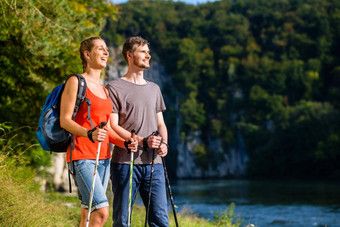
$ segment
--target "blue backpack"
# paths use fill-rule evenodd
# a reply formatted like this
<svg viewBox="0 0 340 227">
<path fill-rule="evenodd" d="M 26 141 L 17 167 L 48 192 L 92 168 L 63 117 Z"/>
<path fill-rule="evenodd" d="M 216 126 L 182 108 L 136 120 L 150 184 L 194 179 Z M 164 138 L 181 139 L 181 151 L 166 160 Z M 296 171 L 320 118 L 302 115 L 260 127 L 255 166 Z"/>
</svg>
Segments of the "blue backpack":
<svg viewBox="0 0 340 227">
<path fill-rule="evenodd" d="M 36 132 L 38 140 L 42 148 L 47 151 L 60 152 L 66 152 L 68 147 L 71 143 L 72 134 L 64 129 L 60 127 L 60 102 L 62 93 L 65 85 L 67 81 L 70 77 L 75 76 L 78 78 L 78 89 L 76 102 L 73 115 L 73 120 L 74 120 L 81 104 L 86 100 L 89 109 L 88 118 L 90 117 L 90 109 L 91 101 L 85 98 L 87 85 L 85 78 L 81 75 L 77 74 L 73 74 L 68 77 L 64 83 L 54 88 L 47 98 L 41 112 L 39 120 L 39 126 Z"/>
<path fill-rule="evenodd" d="M 72 192 L 71 185 L 71 179 L 70 174 L 74 174 L 74 168 L 72 160 L 72 151 L 74 150 L 75 142 L 75 135 L 72 135 L 71 133 L 60 127 L 60 103 L 63 90 L 66 83 L 69 78 L 73 76 L 76 76 L 78 80 L 78 88 L 75 106 L 72 118 L 74 121 L 81 104 L 86 101 L 88 108 L 88 114 L 87 118 L 90 122 L 93 129 L 93 123 L 90 117 L 90 112 L 91 101 L 86 97 L 86 92 L 87 86 L 85 78 L 81 75 L 77 74 L 73 74 L 68 77 L 64 83 L 54 88 L 47 98 L 41 112 L 39 120 L 39 126 L 36 132 L 38 140 L 41 146 L 44 150 L 56 152 L 66 152 L 69 145 L 70 145 L 70 164 L 68 172 L 69 178 L 69 189 L 70 193 Z"/>
</svg>

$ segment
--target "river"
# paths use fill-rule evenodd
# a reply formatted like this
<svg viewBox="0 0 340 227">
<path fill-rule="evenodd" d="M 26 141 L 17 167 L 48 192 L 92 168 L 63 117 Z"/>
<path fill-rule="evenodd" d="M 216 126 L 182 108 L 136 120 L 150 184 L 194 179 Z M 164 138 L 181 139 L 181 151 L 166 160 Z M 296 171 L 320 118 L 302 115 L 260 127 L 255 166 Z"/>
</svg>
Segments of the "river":
<svg viewBox="0 0 340 227">
<path fill-rule="evenodd" d="M 235 206 L 234 214 L 243 219 L 243 226 L 253 224 L 257 227 L 278 227 L 295 226 L 299 227 L 322 226 L 332 227 L 336 226 L 340 226 L 340 183 L 335 182 L 295 181 L 244 180 L 179 180 L 171 185 L 174 199 L 178 212 L 184 209 L 192 212 L 208 220 L 212 220 L 217 211 L 222 213 L 233 202 Z M 169 206 L 170 211 L 172 206 Z"/>
</svg>

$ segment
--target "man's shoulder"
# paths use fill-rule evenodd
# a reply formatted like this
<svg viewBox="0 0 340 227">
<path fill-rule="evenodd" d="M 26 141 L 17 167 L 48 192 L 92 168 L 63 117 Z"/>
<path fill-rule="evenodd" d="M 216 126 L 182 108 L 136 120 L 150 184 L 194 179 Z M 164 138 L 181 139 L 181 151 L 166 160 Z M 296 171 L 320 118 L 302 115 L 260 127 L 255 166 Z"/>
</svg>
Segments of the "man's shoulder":
<svg viewBox="0 0 340 227">
<path fill-rule="evenodd" d="M 108 82 L 106 86 L 113 86 L 120 83 L 120 78 L 114 78 L 116 79 L 109 81 L 111 82 Z"/>
<path fill-rule="evenodd" d="M 154 88 L 160 89 L 159 85 L 154 82 L 148 80 L 147 83 L 148 86 Z"/>
</svg>

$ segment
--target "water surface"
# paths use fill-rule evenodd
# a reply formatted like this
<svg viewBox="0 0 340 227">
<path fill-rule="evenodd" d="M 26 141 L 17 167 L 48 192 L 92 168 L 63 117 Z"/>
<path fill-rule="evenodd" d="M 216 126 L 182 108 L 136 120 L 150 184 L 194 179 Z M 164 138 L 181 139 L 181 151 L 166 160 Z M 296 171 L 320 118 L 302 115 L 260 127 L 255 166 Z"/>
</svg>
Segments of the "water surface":
<svg viewBox="0 0 340 227">
<path fill-rule="evenodd" d="M 208 220 L 212 220 L 217 211 L 222 213 L 233 201 L 235 204 L 235 209 L 234 213 L 239 217 L 243 219 L 244 227 L 248 224 L 254 224 L 259 227 L 294 226 L 308 227 L 309 226 L 340 226 L 340 183 L 336 182 L 284 181 L 234 180 L 179 180 L 171 185 L 175 203 L 178 207 L 178 212 L 184 209 L 186 209 Z"/>
</svg>

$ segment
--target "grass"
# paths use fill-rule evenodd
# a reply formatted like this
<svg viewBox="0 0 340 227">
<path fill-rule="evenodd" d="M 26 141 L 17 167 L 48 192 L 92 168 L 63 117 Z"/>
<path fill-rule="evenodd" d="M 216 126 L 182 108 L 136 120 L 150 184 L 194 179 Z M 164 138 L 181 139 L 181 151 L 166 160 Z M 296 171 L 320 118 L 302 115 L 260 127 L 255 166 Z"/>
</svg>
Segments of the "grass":
<svg viewBox="0 0 340 227">
<path fill-rule="evenodd" d="M 21 137 L 6 128 L 4 124 L 0 124 L 0 227 L 64 227 L 71 227 L 79 225 L 80 215 L 80 201 L 74 196 L 66 196 L 55 193 L 44 194 L 39 190 L 40 186 L 35 180 L 35 176 L 37 176 L 37 166 L 34 168 L 29 164 L 32 163 L 32 155 L 41 162 L 45 155 L 37 156 L 36 152 L 31 150 L 28 156 L 26 152 L 34 145 L 27 147 L 25 143 L 19 142 Z M 213 222 L 209 222 L 187 211 L 183 211 L 176 214 L 180 227 L 208 227 L 217 226 L 238 227 L 240 222 L 233 213 L 233 207 L 231 207 L 221 214 L 217 213 Z M 137 227 L 144 226 L 145 214 L 145 207 L 135 206 L 132 213 L 132 226 Z M 105 225 L 107 227 L 112 226 L 112 209 L 111 207 L 109 217 Z M 169 212 L 170 226 L 175 226 L 173 214 Z"/>
<path fill-rule="evenodd" d="M 177 217 L 180 227 L 200 227 L 204 226 L 205 227 L 226 226 L 228 225 L 216 225 L 216 223 L 211 223 L 202 218 L 198 218 L 195 214 L 193 214 L 189 211 L 182 211 L 184 212 L 177 213 Z M 80 203 L 77 198 L 70 196 L 59 195 L 55 193 L 51 195 L 55 201 L 63 201 L 64 204 L 73 204 L 72 208 L 67 208 L 78 215 L 78 218 L 75 223 L 79 223 L 78 221 L 80 218 Z M 142 206 L 137 206 L 135 205 L 133 209 L 132 216 L 132 227 L 144 227 L 145 217 L 145 208 Z M 112 221 L 112 209 L 110 206 L 110 215 L 106 223 L 105 223 L 104 227 L 111 227 L 113 222 Z M 172 211 L 169 215 L 170 226 L 176 226 L 175 223 Z M 109 202 L 112 204 L 112 201 Z M 237 226 L 232 226 L 235 227 Z"/>
<path fill-rule="evenodd" d="M 59 227 L 78 226 L 80 218 L 80 201 L 74 196 L 66 196 L 55 193 L 45 194 L 39 191 L 39 185 L 34 181 L 35 171 L 28 167 L 12 164 L 18 160 L 14 157 L 9 158 L 0 153 L 0 227 L 14 227 L 18 226 L 23 227 L 44 227 L 48 226 L 55 227 Z M 207 226 L 205 227 L 222 226 L 235 227 L 240 225 L 231 224 L 231 220 L 225 217 L 225 213 L 217 215 L 216 221 L 210 222 L 196 216 L 188 211 L 177 214 L 179 226 L 184 227 L 192 227 Z M 134 227 L 144 226 L 145 214 L 145 208 L 140 206 L 134 206 L 132 217 L 132 222 Z M 110 209 L 110 216 L 104 226 L 112 226 L 112 209 Z M 173 214 L 169 212 L 170 226 L 175 226 Z"/>
<path fill-rule="evenodd" d="M 59 201 L 48 201 L 38 190 L 39 186 L 33 180 L 34 172 L 28 168 L 23 168 L 19 166 L 15 168 L 10 167 L 5 164 L 3 154 L 0 157 L 0 215 L 0 227 L 11 227 L 20 226 L 24 227 L 33 226 L 57 226 L 55 227 L 64 226 L 75 226 L 76 222 L 78 218 L 76 213 L 72 212 Z"/>
</svg>

